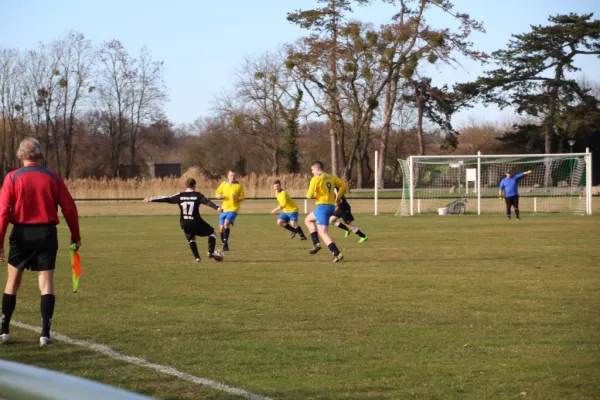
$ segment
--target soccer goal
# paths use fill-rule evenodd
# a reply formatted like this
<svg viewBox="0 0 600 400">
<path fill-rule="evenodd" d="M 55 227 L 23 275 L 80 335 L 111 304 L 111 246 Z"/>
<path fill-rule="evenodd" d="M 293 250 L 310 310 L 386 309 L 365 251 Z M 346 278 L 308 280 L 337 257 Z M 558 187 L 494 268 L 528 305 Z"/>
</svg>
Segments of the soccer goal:
<svg viewBox="0 0 600 400">
<path fill-rule="evenodd" d="M 403 174 L 403 193 L 401 203 L 396 215 L 408 216 L 417 214 L 432 213 L 443 215 L 466 214 L 492 214 L 503 215 L 505 211 L 505 202 L 498 199 L 498 188 L 508 169 L 515 175 L 531 169 L 532 173 L 525 176 L 519 181 L 519 207 L 522 213 L 546 214 L 555 213 L 566 213 L 579 215 L 592 214 L 592 163 L 591 154 L 588 148 L 586 153 L 573 153 L 530 155 L 487 155 L 433 156 L 412 156 L 405 160 L 399 160 Z"/>
</svg>

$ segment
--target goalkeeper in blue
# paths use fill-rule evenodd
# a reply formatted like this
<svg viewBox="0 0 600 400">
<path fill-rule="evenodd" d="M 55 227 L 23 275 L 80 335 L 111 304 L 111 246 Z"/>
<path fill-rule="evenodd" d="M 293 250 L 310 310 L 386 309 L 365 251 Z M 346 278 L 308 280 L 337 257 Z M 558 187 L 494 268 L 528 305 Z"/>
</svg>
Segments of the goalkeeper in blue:
<svg viewBox="0 0 600 400">
<path fill-rule="evenodd" d="M 507 219 L 510 220 L 511 218 L 511 207 L 514 207 L 516 218 L 518 220 L 520 220 L 519 204 L 518 183 L 520 179 L 532 172 L 531 170 L 523 172 L 513 176 L 511 170 L 506 170 L 506 177 L 502 179 L 499 188 L 499 199 L 503 199 L 503 189 L 504 191 L 504 196 L 506 207 L 506 211 Z"/>
<path fill-rule="evenodd" d="M 340 262 L 343 258 L 343 254 L 340 252 L 328 231 L 328 226 L 335 211 L 335 205 L 340 203 L 341 199 L 345 192 L 347 186 L 345 182 L 338 177 L 324 172 L 322 162 L 316 160 L 311 166 L 311 171 L 313 175 L 306 197 L 309 199 L 315 198 L 317 207 L 305 219 L 305 223 L 311 234 L 311 238 L 313 242 L 313 247 L 310 251 L 310 254 L 315 254 L 322 249 L 319 240 L 319 236 L 321 237 L 333 255 L 333 262 Z M 340 188 L 338 192 L 334 190 L 336 187 Z"/>
<path fill-rule="evenodd" d="M 277 222 L 278 225 L 291 232 L 291 238 L 293 239 L 296 235 L 300 235 L 301 240 L 307 240 L 307 239 L 302 229 L 298 224 L 298 207 L 296 204 L 286 191 L 282 189 L 280 180 L 274 180 L 273 187 L 279 205 L 271 211 L 271 215 L 280 212 Z"/>
</svg>

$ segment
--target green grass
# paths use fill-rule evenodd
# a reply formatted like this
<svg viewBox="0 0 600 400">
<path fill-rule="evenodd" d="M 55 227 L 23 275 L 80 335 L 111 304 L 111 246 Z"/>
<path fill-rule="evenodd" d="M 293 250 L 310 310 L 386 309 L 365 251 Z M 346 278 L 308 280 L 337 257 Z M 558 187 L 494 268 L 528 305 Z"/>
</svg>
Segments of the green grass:
<svg viewBox="0 0 600 400">
<path fill-rule="evenodd" d="M 343 263 L 333 264 L 326 250 L 311 257 L 308 243 L 289 239 L 288 232 L 275 225 L 275 216 L 241 214 L 231 234 L 231 249 L 222 264 L 205 258 L 195 265 L 175 216 L 98 217 L 81 219 L 84 245 L 81 251 L 84 272 L 78 294 L 71 294 L 66 244 L 68 229 L 60 229 L 63 244 L 57 274 L 57 305 L 53 329 L 70 337 L 107 345 L 116 351 L 277 399 L 600 399 L 600 270 L 598 245 L 600 217 L 526 217 L 521 221 L 506 221 L 504 217 L 401 217 L 357 215 L 357 223 L 369 236 L 369 241 L 360 245 L 354 235 L 344 240 L 342 231 L 334 227 L 333 234 L 345 256 Z M 18 343 L 0 347 L 0 358 L 27 363 L 77 375 L 166 399 L 229 399 L 235 397 L 60 343 L 45 349 L 36 348 L 37 334 L 13 327 L 11 335 Z M 39 324 L 39 295 L 34 275 L 26 273 L 13 319 L 34 325 Z M 207 211 L 209 222 L 216 224 L 216 214 Z M 198 244 L 205 254 L 203 239 Z"/>
</svg>

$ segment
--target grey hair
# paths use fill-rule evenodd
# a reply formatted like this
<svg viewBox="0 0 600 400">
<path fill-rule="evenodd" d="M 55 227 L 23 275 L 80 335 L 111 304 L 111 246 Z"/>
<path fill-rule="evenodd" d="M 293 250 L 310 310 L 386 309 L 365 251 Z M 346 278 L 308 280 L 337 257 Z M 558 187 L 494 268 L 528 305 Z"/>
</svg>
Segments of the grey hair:
<svg viewBox="0 0 600 400">
<path fill-rule="evenodd" d="M 17 154 L 18 158 L 22 160 L 31 160 L 29 161 L 37 160 L 42 158 L 42 148 L 40 143 L 36 138 L 30 137 L 21 141 L 18 149 Z"/>
</svg>

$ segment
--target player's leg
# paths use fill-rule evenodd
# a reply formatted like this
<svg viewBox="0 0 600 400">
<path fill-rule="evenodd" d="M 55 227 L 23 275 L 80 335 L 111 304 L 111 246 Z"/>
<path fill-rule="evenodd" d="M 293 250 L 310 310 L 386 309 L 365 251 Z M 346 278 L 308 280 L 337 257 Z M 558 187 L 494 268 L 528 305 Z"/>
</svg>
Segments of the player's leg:
<svg viewBox="0 0 600 400">
<path fill-rule="evenodd" d="M 292 227 L 289 224 L 290 218 L 288 214 L 284 212 L 281 212 L 278 218 L 277 223 L 278 225 L 291 232 L 292 234 L 291 238 L 294 238 L 296 234 L 296 230 Z"/>
<path fill-rule="evenodd" d="M 505 197 L 506 213 L 507 219 L 511 220 L 511 197 Z"/>
<path fill-rule="evenodd" d="M 343 219 L 347 226 L 349 230 L 359 236 L 359 243 L 367 242 L 368 238 L 358 227 L 353 224 L 354 220 L 354 218 L 351 212 L 351 208 L 348 208 L 348 209 L 344 211 Z"/>
<path fill-rule="evenodd" d="M 222 250 L 225 251 L 229 251 L 229 240 L 231 227 L 234 226 L 234 223 L 237 216 L 237 212 L 228 212 L 225 218 L 224 224 L 223 237 L 224 243 L 223 241 L 223 246 Z"/>
<path fill-rule="evenodd" d="M 333 239 L 330 235 L 328 231 L 329 220 L 334 211 L 334 206 L 322 206 L 322 205 L 318 207 L 319 211 L 316 215 L 317 219 L 316 222 L 319 234 L 333 255 L 334 257 L 333 261 L 338 262 L 342 260 L 343 256 L 337 247 Z"/>
<path fill-rule="evenodd" d="M 44 346 L 52 343 L 50 337 L 50 330 L 55 306 L 54 283 L 54 269 L 50 270 L 38 271 L 38 280 L 41 297 L 40 304 L 40 308 L 42 319 L 42 329 L 40 337 L 40 345 Z"/>
<path fill-rule="evenodd" d="M 44 346 L 52 343 L 50 333 L 55 304 L 54 285 L 54 272 L 58 247 L 57 230 L 55 225 L 50 226 L 36 227 L 30 227 L 39 233 L 37 242 L 35 255 L 32 259 L 31 264 L 32 271 L 38 271 L 38 282 L 41 296 L 40 303 L 40 308 L 42 320 L 42 329 L 40 337 L 40 345 Z"/>
<path fill-rule="evenodd" d="M 208 251 L 207 253 L 208 257 L 213 259 L 216 261 L 222 261 L 223 257 L 215 252 L 216 242 L 216 238 L 215 229 L 209 224 L 206 221 L 202 220 L 199 225 L 195 233 L 201 237 L 207 237 Z"/>
<path fill-rule="evenodd" d="M 9 327 L 11 318 L 16 306 L 16 299 L 18 290 L 21 284 L 23 271 L 15 267 L 9 263 L 8 266 L 8 276 L 2 300 L 1 328 L 0 329 L 0 344 L 9 343 Z"/>
<path fill-rule="evenodd" d="M 302 229 L 298 224 L 298 215 L 297 211 L 289 214 L 290 220 L 289 224 L 291 225 L 300 236 L 302 241 L 303 240 L 307 240 L 307 239 Z"/>
<path fill-rule="evenodd" d="M 221 243 L 224 245 L 225 244 L 224 237 L 224 229 L 225 229 L 224 225 L 226 218 L 226 212 L 222 212 L 219 217 L 219 227 Z"/>
<path fill-rule="evenodd" d="M 310 250 L 310 254 L 316 254 L 321 248 L 319 241 L 319 237 L 318 235 L 316 221 L 315 210 L 307 215 L 305 218 L 305 224 L 310 233 L 313 244 L 313 248 Z"/>
<path fill-rule="evenodd" d="M 199 254 L 199 253 L 196 241 L 196 235 L 189 229 L 187 230 L 184 230 L 185 237 L 189 244 L 189 246 L 193 254 L 195 262 L 200 262 L 201 258 Z"/>
<path fill-rule="evenodd" d="M 515 211 L 516 219 L 519 220 L 520 220 L 519 201 L 519 196 L 517 195 L 513 197 L 513 206 Z"/>
<path fill-rule="evenodd" d="M 336 207 L 334 213 L 330 218 L 330 224 L 334 225 L 339 228 L 345 231 L 346 232 L 345 237 L 347 237 L 351 233 L 346 225 L 339 221 L 339 218 L 342 218 L 343 214 L 343 209 L 342 211 L 340 207 Z"/>
</svg>

